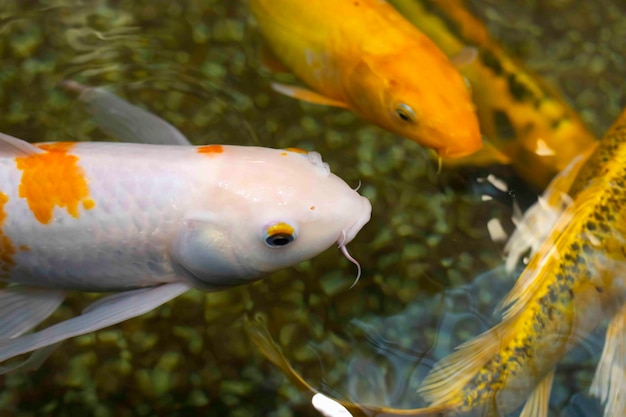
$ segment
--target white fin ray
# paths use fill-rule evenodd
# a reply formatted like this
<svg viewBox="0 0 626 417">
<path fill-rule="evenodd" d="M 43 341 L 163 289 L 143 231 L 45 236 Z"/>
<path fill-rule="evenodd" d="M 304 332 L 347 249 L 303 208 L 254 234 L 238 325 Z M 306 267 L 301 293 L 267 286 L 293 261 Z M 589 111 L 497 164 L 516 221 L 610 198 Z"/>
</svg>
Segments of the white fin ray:
<svg viewBox="0 0 626 417">
<path fill-rule="evenodd" d="M 621 416 L 626 416 L 626 305 L 624 305 L 618 313 L 614 316 L 609 324 L 602 354 L 590 388 L 590 393 L 600 399 L 605 406 L 604 417 Z"/>
<path fill-rule="evenodd" d="M 0 157 L 21 157 L 43 153 L 44 151 L 29 143 L 25 141 L 3 133 L 0 133 Z"/>
<path fill-rule="evenodd" d="M 30 288 L 16 285 L 8 287 L 0 291 L 0 336 L 0 340 L 4 339 L 15 338 L 30 330 L 46 319 L 55 311 L 65 298 L 65 292 L 57 290 Z"/>
<path fill-rule="evenodd" d="M 73 337 L 92 332 L 146 313 L 178 296 L 191 288 L 187 284 L 176 282 L 153 287 L 132 290 L 106 297 L 96 302 L 96 307 L 88 308 L 84 314 L 51 326 L 37 332 L 10 339 L 4 339 L 0 341 L 0 362 L 21 354 L 47 347 Z"/>
<path fill-rule="evenodd" d="M 554 379 L 555 369 L 552 369 L 541 381 L 535 388 L 529 397 L 526 401 L 521 413 L 519 417 L 548 417 L 548 410 L 550 394 Z"/>
<path fill-rule="evenodd" d="M 131 104 L 104 89 L 87 87 L 73 81 L 64 81 L 64 88 L 80 93 L 79 99 L 87 105 L 95 120 L 100 128 L 116 137 L 124 142 L 152 144 L 175 145 L 191 146 L 187 138 L 176 128 L 161 118 L 149 112 Z"/>
</svg>

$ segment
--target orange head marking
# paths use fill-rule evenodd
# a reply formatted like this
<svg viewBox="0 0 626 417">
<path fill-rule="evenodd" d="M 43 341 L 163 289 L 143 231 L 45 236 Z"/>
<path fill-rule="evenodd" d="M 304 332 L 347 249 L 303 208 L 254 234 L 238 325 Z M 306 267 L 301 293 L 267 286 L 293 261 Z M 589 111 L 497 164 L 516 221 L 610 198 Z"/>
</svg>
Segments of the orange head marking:
<svg viewBox="0 0 626 417">
<path fill-rule="evenodd" d="M 308 154 L 309 152 L 305 150 L 298 148 L 292 147 L 288 147 L 290 148 L 285 148 L 286 151 L 302 154 Z"/>
<path fill-rule="evenodd" d="M 4 234 L 1 227 L 6 219 L 7 215 L 4 209 L 5 205 L 9 200 L 7 195 L 0 192 L 0 271 L 0 275 L 9 272 L 10 268 L 15 265 L 14 257 L 16 250 L 9 237 Z"/>
<path fill-rule="evenodd" d="M 23 172 L 19 188 L 19 196 L 26 200 L 31 211 L 37 220 L 44 225 L 52 221 L 54 207 L 64 207 L 71 216 L 77 218 L 79 217 L 79 204 L 82 203 L 85 209 L 92 209 L 96 204 L 89 196 L 89 190 L 83 170 L 78 166 L 79 157 L 68 153 L 76 144 L 68 141 L 48 144 L 39 145 L 39 148 L 48 152 L 15 158 L 17 168 Z"/>
<path fill-rule="evenodd" d="M 201 146 L 196 149 L 198 153 L 207 155 L 212 156 L 216 154 L 222 154 L 224 150 L 222 145 L 208 145 L 204 146 Z"/>
</svg>

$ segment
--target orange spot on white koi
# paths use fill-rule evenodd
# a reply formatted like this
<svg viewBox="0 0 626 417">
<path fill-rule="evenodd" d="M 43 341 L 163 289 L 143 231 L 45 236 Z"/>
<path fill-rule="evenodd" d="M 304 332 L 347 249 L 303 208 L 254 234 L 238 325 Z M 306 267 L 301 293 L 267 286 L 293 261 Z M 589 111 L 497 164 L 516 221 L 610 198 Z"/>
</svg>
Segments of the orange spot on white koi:
<svg viewBox="0 0 626 417">
<path fill-rule="evenodd" d="M 308 154 L 308 151 L 298 148 L 292 147 L 288 147 L 290 148 L 285 148 L 286 151 L 288 151 L 303 154 Z"/>
<path fill-rule="evenodd" d="M 39 148 L 48 152 L 15 158 L 17 168 L 23 172 L 19 188 L 19 196 L 26 200 L 31 211 L 37 220 L 44 225 L 52 222 L 54 206 L 64 207 L 73 218 L 79 218 L 79 204 L 82 203 L 84 208 L 88 210 L 95 207 L 95 203 L 89 196 L 89 190 L 83 171 L 78 165 L 79 157 L 67 153 L 76 144 L 71 142 L 60 142 L 56 143 L 38 145 Z"/>
<path fill-rule="evenodd" d="M 202 146 L 198 148 L 197 147 L 197 152 L 203 154 L 209 154 L 207 155 L 218 154 L 223 153 L 224 150 L 222 145 L 205 145 L 207 146 Z"/>
<path fill-rule="evenodd" d="M 0 192 L 0 270 L 4 273 L 8 273 L 11 267 L 15 266 L 14 256 L 16 252 L 15 248 L 9 237 L 4 234 L 1 228 L 7 216 L 3 206 L 8 202 L 9 198 L 6 194 Z"/>
</svg>

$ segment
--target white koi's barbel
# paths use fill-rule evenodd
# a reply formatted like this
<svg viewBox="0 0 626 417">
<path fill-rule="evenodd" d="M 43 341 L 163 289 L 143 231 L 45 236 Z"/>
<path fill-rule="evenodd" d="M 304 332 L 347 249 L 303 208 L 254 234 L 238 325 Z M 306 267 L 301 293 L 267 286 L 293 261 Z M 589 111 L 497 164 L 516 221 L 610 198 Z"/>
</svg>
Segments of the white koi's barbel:
<svg viewBox="0 0 626 417">
<path fill-rule="evenodd" d="M 0 133 L 0 279 L 11 284 L 0 292 L 0 361 L 114 324 L 150 310 L 192 288 L 214 291 L 252 282 L 266 274 L 313 257 L 337 242 L 343 250 L 370 218 L 371 204 L 331 172 L 318 154 L 265 148 L 220 145 L 184 146 L 186 138 L 166 122 L 99 89 L 84 89 L 83 98 L 92 108 L 99 123 L 126 140 L 174 144 L 166 145 L 127 143 L 64 142 L 33 144 Z M 117 293 L 94 302 L 82 315 L 31 334 L 24 334 L 50 315 L 62 301 L 66 290 Z"/>
</svg>

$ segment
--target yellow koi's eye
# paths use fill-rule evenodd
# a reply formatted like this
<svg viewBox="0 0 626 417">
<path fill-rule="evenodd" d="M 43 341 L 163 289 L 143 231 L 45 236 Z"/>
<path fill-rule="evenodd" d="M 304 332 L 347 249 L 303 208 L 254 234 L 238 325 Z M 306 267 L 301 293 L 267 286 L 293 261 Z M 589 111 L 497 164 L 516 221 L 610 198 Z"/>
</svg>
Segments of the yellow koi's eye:
<svg viewBox="0 0 626 417">
<path fill-rule="evenodd" d="M 416 117 L 415 113 L 412 108 L 408 105 L 403 103 L 399 103 L 396 108 L 395 111 L 396 115 L 402 120 L 409 123 L 415 123 L 417 118 Z"/>
<path fill-rule="evenodd" d="M 264 237 L 265 244 L 271 248 L 278 248 L 283 247 L 294 241 L 296 237 L 296 233 L 294 227 L 286 223 L 282 222 L 279 222 L 268 225 L 265 230 Z"/>
</svg>

